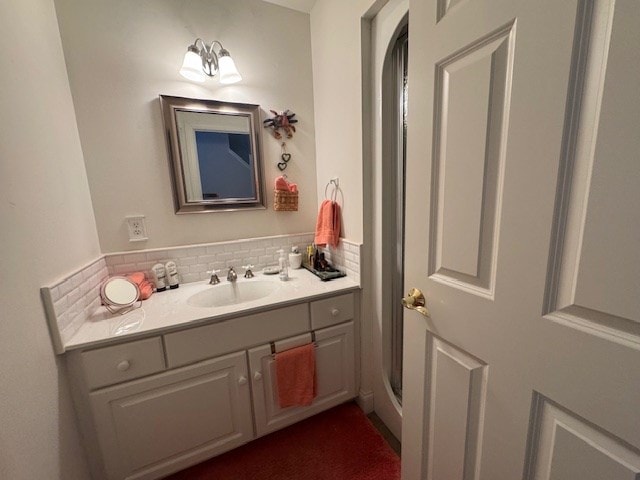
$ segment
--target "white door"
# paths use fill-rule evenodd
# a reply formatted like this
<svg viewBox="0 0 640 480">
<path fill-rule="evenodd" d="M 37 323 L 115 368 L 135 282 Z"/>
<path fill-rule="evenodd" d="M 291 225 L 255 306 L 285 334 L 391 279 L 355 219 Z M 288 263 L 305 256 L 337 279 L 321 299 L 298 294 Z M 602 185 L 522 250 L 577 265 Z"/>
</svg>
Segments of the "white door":
<svg viewBox="0 0 640 480">
<path fill-rule="evenodd" d="M 405 285 L 423 290 L 431 319 L 411 310 L 406 314 L 403 395 L 403 478 L 443 480 L 544 480 L 636 480 L 640 473 L 640 0 L 411 0 L 409 24 L 409 111 Z"/>
</svg>

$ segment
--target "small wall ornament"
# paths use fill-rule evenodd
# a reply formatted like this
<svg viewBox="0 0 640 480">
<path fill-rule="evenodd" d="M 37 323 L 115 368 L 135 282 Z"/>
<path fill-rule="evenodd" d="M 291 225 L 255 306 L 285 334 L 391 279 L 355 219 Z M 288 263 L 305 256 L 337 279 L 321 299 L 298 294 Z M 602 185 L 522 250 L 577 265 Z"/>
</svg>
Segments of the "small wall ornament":
<svg viewBox="0 0 640 480">
<path fill-rule="evenodd" d="M 296 131 L 294 124 L 298 122 L 298 120 L 294 118 L 296 114 L 287 109 L 280 113 L 273 110 L 269 110 L 274 116 L 263 121 L 264 127 L 267 128 L 271 128 L 273 136 L 277 139 L 281 139 L 284 134 L 287 139 L 291 139 Z"/>
<path fill-rule="evenodd" d="M 274 137 L 279 140 L 284 138 L 291 139 L 296 131 L 295 124 L 299 121 L 293 117 L 296 115 L 288 109 L 279 113 L 274 110 L 269 110 L 274 116 L 263 121 L 264 128 L 270 128 Z M 282 152 L 281 155 L 281 161 L 277 163 L 277 167 L 281 172 L 286 169 L 291 158 L 291 154 L 286 150 L 286 142 L 282 140 L 281 145 Z"/>
</svg>

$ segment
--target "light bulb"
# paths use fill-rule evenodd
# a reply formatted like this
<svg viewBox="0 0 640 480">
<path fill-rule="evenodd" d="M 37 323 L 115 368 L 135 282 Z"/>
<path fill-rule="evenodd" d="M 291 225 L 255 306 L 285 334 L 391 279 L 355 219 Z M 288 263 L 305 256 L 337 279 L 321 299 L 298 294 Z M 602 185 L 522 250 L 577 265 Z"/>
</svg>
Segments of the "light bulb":
<svg viewBox="0 0 640 480">
<path fill-rule="evenodd" d="M 203 83 L 206 77 L 203 71 L 202 60 L 199 54 L 191 47 L 190 47 L 185 55 L 183 63 L 179 73 L 184 77 L 195 82 Z"/>
<path fill-rule="evenodd" d="M 221 84 L 230 84 L 238 82 L 242 80 L 242 78 L 237 69 L 234 61 L 229 54 L 225 55 L 221 53 L 218 60 L 219 64 L 219 80 Z"/>
</svg>

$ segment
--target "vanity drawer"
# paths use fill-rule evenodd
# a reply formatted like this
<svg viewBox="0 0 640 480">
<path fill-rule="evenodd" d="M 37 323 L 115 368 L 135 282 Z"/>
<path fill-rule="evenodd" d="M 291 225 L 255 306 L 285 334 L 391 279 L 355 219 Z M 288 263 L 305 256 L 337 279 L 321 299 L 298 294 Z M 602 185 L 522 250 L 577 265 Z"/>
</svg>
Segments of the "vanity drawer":
<svg viewBox="0 0 640 480">
<path fill-rule="evenodd" d="M 81 360 L 89 388 L 93 389 L 137 378 L 159 372 L 165 369 L 162 344 L 160 336 L 138 341 L 81 352 Z"/>
<path fill-rule="evenodd" d="M 309 313 L 308 304 L 304 303 L 267 312 L 249 315 L 213 324 L 168 334 L 164 336 L 168 367 L 172 368 L 192 363 L 274 340 L 281 339 L 309 331 Z"/>
<path fill-rule="evenodd" d="M 323 328 L 353 319 L 354 315 L 354 295 L 352 293 L 317 301 L 311 302 L 311 324 L 313 330 Z"/>
</svg>

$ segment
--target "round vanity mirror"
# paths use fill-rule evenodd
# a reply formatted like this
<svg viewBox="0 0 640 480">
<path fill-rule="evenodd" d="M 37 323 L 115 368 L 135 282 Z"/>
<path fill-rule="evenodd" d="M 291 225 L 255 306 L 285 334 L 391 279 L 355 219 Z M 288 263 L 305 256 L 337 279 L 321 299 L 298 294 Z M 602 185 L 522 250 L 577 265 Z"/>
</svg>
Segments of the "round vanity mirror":
<svg viewBox="0 0 640 480">
<path fill-rule="evenodd" d="M 103 283 L 101 289 L 101 298 L 103 303 L 110 312 L 123 314 L 131 310 L 140 297 L 140 292 L 138 286 L 128 278 L 120 276 L 110 278 Z"/>
</svg>

